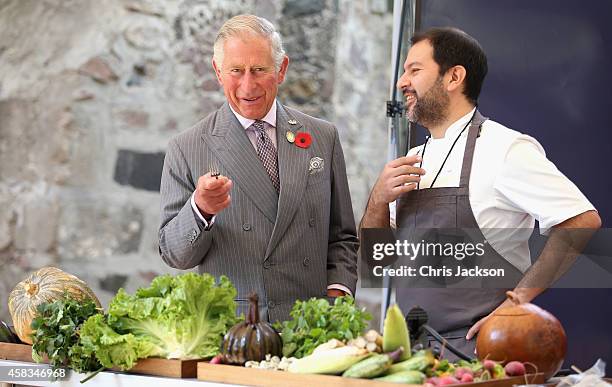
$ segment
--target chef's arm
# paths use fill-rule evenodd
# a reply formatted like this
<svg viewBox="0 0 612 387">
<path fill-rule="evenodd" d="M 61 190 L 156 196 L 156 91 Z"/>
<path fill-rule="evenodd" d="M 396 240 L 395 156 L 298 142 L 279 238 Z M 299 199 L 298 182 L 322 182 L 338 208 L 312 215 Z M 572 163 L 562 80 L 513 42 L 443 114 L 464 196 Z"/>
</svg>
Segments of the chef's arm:
<svg viewBox="0 0 612 387">
<path fill-rule="evenodd" d="M 596 211 L 591 210 L 570 218 L 551 228 L 549 237 L 541 254 L 513 291 L 521 303 L 530 302 L 536 297 L 543 292 L 567 271 L 573 264 L 592 236 L 601 226 L 601 219 Z M 472 339 L 484 323 L 496 311 L 492 311 L 489 315 L 482 318 L 470 328 L 466 336 L 467 341 Z M 514 305 L 515 301 L 509 298 L 499 305 L 495 310 Z"/>
<path fill-rule="evenodd" d="M 591 210 L 572 217 L 557 225 L 552 227 L 549 237 L 541 254 L 519 283 L 514 290 L 521 302 L 530 302 L 561 277 L 574 263 L 577 257 L 585 247 L 592 236 L 601 226 L 601 219 L 596 211 Z"/>
<path fill-rule="evenodd" d="M 389 203 L 376 203 L 371 194 L 367 204 L 366 209 L 362 218 L 359 227 L 360 232 L 362 228 L 390 228 L 390 219 Z"/>
</svg>

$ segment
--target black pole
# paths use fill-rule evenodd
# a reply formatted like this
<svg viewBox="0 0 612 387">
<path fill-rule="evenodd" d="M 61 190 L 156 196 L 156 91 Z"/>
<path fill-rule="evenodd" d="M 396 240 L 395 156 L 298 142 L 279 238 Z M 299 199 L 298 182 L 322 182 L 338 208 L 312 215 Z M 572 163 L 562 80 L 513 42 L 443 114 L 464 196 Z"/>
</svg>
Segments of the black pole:
<svg viewBox="0 0 612 387">
<path fill-rule="evenodd" d="M 394 154 L 391 158 L 396 158 L 402 154 L 402 148 L 399 140 L 400 130 L 400 119 L 404 110 L 404 105 L 403 101 L 398 101 L 397 96 L 397 90 L 395 86 L 398 81 L 401 68 L 400 64 L 401 62 L 403 34 L 405 23 L 407 8 L 411 0 L 403 0 L 401 5 L 400 22 L 398 27 L 399 31 L 394 64 L 393 83 L 391 89 L 390 101 L 387 101 L 387 115 L 390 119 L 390 142 L 396 146 L 393 148 Z M 391 277 L 383 277 L 383 287 L 384 291 L 382 308 L 381 313 L 381 326 L 386 316 L 386 312 L 390 303 L 392 288 L 392 281 Z"/>
<path fill-rule="evenodd" d="M 390 98 L 391 100 L 387 102 L 387 117 L 391 118 L 391 138 L 394 143 L 395 141 L 395 157 L 398 157 L 402 153 L 401 145 L 399 141 L 399 117 L 401 117 L 404 109 L 404 105 L 403 101 L 397 101 L 397 93 L 395 89 L 392 89 Z M 393 79 L 393 85 L 397 84 L 399 78 L 401 57 L 404 26 L 406 15 L 406 10 L 410 0 L 403 0 L 400 18 L 399 32 L 397 48 L 395 55 L 395 59 Z"/>
<path fill-rule="evenodd" d="M 409 122 L 408 127 L 407 135 L 406 146 L 403 150 L 402 154 L 407 154 L 408 150 L 414 148 L 416 145 L 416 132 L 417 126 L 415 123 Z M 421 16 L 422 0 L 414 0 L 415 7 L 414 10 L 414 30 L 419 31 L 421 27 Z"/>
<path fill-rule="evenodd" d="M 402 8 L 400 18 L 400 23 L 399 36 L 395 60 L 395 65 L 394 67 L 396 70 L 393 76 L 394 81 L 393 84 L 396 85 L 399 77 L 402 46 L 404 26 L 407 5 L 409 0 L 404 0 L 402 3 Z M 397 102 L 397 93 L 394 91 L 391 98 L 393 103 Z M 399 113 L 401 116 L 401 111 Z"/>
</svg>

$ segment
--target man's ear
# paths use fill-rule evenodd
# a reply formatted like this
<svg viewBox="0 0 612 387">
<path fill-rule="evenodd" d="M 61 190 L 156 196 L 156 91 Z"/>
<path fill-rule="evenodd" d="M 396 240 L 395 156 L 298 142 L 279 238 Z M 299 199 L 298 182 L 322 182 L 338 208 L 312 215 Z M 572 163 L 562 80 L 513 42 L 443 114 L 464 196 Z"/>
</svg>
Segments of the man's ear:
<svg viewBox="0 0 612 387">
<path fill-rule="evenodd" d="M 278 75 L 278 82 L 276 82 L 280 85 L 284 81 L 286 74 L 289 62 L 289 58 L 286 56 L 285 56 L 281 64 Z"/>
<path fill-rule="evenodd" d="M 212 61 L 212 65 L 215 71 L 215 74 L 220 85 L 222 85 L 221 72 L 221 67 L 217 65 L 213 57 Z"/>
<path fill-rule="evenodd" d="M 446 87 L 448 92 L 451 92 L 457 90 L 461 90 L 465 87 L 466 69 L 462 66 L 458 65 L 454 66 L 448 70 L 447 75 L 448 83 Z"/>
</svg>

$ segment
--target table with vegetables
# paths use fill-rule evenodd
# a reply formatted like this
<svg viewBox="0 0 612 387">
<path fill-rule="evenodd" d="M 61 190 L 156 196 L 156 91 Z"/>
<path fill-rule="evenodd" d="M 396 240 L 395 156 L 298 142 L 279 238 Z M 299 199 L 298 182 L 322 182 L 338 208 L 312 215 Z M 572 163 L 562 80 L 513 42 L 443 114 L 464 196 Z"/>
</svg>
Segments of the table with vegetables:
<svg viewBox="0 0 612 387">
<path fill-rule="evenodd" d="M 92 385 L 153 386 L 207 385 L 318 386 L 390 386 L 394 384 L 417 384 L 429 387 L 476 383 L 484 386 L 509 387 L 513 385 L 540 383 L 560 369 L 564 354 L 565 335 L 552 329 L 547 333 L 563 341 L 563 353 L 542 349 L 546 356 L 531 354 L 518 358 L 509 357 L 520 345 L 482 343 L 488 353 L 479 352 L 480 360 L 449 362 L 443 352 L 434 354 L 429 348 L 411 348 L 409 332 L 403 313 L 395 304 L 387 311 L 382 332 L 367 329 L 371 314 L 356 305 L 352 297 L 339 297 L 331 304 L 325 299 L 297 300 L 288 320 L 271 324 L 259 318 L 257 294 L 251 295 L 247 316 L 236 316 L 236 289 L 227 277 L 215 278 L 208 274 L 160 275 L 149 285 L 129 294 L 120 288 L 106 310 L 102 309 L 96 296 L 83 280 L 56 268 L 46 266 L 20 282 L 10 294 L 8 304 L 13 323 L 0 325 L 0 359 L 0 369 L 37 364 L 51 376 L 43 381 L 41 375 L 30 382 L 8 378 L 3 373 L 0 382 L 36 385 L 78 385 L 80 381 Z M 56 378 L 60 370 L 69 371 L 69 379 Z M 509 314 L 500 314 L 499 319 L 504 319 Z M 546 324 L 536 323 L 539 330 Z"/>
</svg>

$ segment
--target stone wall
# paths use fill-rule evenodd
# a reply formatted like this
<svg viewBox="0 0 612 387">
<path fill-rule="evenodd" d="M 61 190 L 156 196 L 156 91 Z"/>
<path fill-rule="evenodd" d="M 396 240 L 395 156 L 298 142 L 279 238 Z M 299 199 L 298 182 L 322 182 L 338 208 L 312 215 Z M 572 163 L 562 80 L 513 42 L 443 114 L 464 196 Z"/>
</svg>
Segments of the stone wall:
<svg viewBox="0 0 612 387">
<path fill-rule="evenodd" d="M 177 272 L 165 266 L 157 253 L 157 231 L 159 220 L 159 180 L 167 139 L 192 125 L 225 101 L 211 67 L 212 44 L 216 31 L 228 17 L 247 12 L 264 16 L 280 27 L 291 61 L 288 77 L 279 94 L 281 102 L 337 123 L 345 153 L 356 217 L 359 221 L 371 186 L 385 159 L 386 125 L 384 106 L 388 91 L 392 16 L 386 1 L 364 0 L 180 0 L 3 0 L 0 4 L 0 300 L 0 318 L 7 319 L 6 297 L 15 284 L 31 271 L 46 265 L 57 265 L 89 283 L 105 305 L 120 286 L 132 291 L 161 273 Z"/>
</svg>

